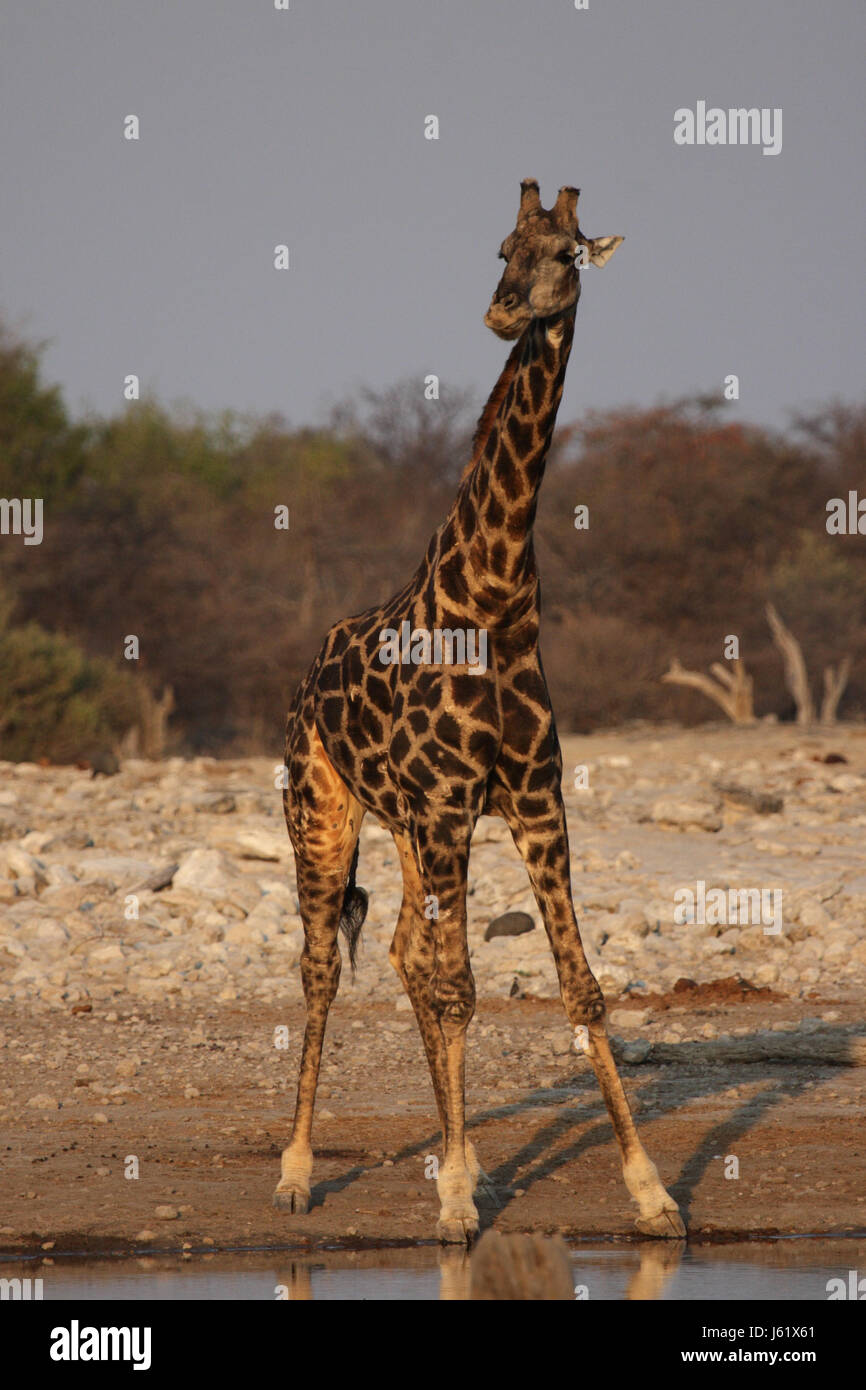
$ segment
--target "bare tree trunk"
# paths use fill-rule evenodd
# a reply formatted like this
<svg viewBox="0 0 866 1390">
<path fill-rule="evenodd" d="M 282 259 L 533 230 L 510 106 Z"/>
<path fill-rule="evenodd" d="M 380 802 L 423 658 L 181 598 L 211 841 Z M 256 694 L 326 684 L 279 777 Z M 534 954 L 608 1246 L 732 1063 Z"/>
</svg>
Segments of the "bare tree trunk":
<svg viewBox="0 0 866 1390">
<path fill-rule="evenodd" d="M 753 699 L 753 678 L 748 675 L 742 662 L 738 660 L 732 663 L 732 671 L 716 662 L 710 669 L 712 676 L 683 668 L 678 659 L 674 658 L 669 671 L 662 676 L 663 681 L 697 689 L 720 706 L 728 717 L 736 724 L 750 724 L 755 722 Z"/>
<path fill-rule="evenodd" d="M 795 701 L 797 712 L 797 723 L 803 726 L 811 725 L 815 719 L 815 710 L 809 684 L 801 646 L 797 640 L 783 622 L 778 612 L 772 604 L 768 603 L 765 610 L 775 643 L 782 655 L 785 668 L 786 683 Z"/>
<path fill-rule="evenodd" d="M 175 707 L 173 691 L 170 686 L 165 686 L 159 701 L 154 697 L 147 685 L 141 682 L 138 693 L 139 713 L 138 721 L 126 732 L 114 751 L 122 759 L 134 757 L 161 759 L 165 750 L 168 720 Z"/>
<path fill-rule="evenodd" d="M 159 700 L 154 699 L 148 690 L 148 697 L 145 701 L 144 724 L 145 733 L 144 744 L 145 756 L 154 759 L 163 758 L 165 750 L 168 720 L 175 707 L 173 689 L 169 686 L 165 686 Z"/>
<path fill-rule="evenodd" d="M 824 686 L 824 692 L 821 709 L 820 722 L 827 725 L 834 725 L 837 721 L 837 711 L 839 702 L 848 682 L 851 666 L 851 656 L 846 656 L 837 667 L 829 666 L 825 667 L 823 672 Z"/>
</svg>

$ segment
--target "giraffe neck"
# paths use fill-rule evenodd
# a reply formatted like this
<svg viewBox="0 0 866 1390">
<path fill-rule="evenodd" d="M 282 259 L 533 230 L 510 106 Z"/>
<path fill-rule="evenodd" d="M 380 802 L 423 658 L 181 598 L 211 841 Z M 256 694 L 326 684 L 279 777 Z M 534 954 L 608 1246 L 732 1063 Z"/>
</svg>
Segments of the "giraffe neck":
<svg viewBox="0 0 866 1390">
<path fill-rule="evenodd" d="M 500 625 L 519 620 L 535 602 L 536 588 L 532 531 L 541 482 L 562 393 L 564 378 L 573 338 L 575 313 L 574 308 L 550 319 L 533 321 L 516 343 L 481 416 L 475 438 L 473 452 L 445 528 L 445 537 L 457 543 L 449 555 L 440 557 L 440 572 L 448 596 L 486 621 Z"/>
</svg>

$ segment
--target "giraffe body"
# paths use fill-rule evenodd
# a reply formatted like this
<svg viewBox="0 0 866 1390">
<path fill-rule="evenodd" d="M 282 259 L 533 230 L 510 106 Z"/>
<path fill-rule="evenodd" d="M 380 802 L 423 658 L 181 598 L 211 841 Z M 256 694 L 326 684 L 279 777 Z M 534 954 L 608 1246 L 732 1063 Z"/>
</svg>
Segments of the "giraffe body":
<svg viewBox="0 0 866 1390">
<path fill-rule="evenodd" d="M 360 826 L 369 811 L 394 835 L 403 873 L 403 900 L 389 956 L 413 1005 L 427 1056 L 446 1144 L 438 1179 L 441 1207 L 438 1234 L 444 1242 L 471 1242 L 479 1227 L 472 1191 L 485 1180 L 464 1128 L 464 1038 L 476 1004 L 466 933 L 466 887 L 471 835 L 481 813 L 503 816 L 525 863 L 555 957 L 566 1013 L 588 1040 L 584 1048 L 597 1074 L 622 1152 L 625 1181 L 642 1209 L 638 1224 L 646 1233 L 679 1236 L 685 1228 L 640 1144 L 606 1038 L 603 997 L 586 961 L 572 904 L 568 839 L 561 790 L 561 755 L 538 647 L 539 591 L 531 532 L 572 341 L 580 278 L 572 262 L 580 244 L 602 265 L 621 238 L 585 239 L 576 227 L 576 190 L 564 189 L 550 214 L 541 209 L 536 183 L 524 182 L 517 227 L 501 248 L 508 264 L 485 320 L 501 337 L 518 339 L 480 419 L 472 454 L 450 513 L 433 536 L 417 573 L 389 602 L 334 625 L 295 696 L 287 727 L 285 811 L 295 855 L 305 945 L 300 962 L 308 1017 L 294 1123 L 274 1201 L 279 1208 L 303 1212 L 308 1206 L 313 1108 L 326 1019 L 340 979 L 340 919 L 353 956 L 367 900 L 354 881 Z M 486 663 L 437 661 L 429 635 L 448 633 L 453 657 L 455 632 L 485 637 Z M 409 634 L 395 661 L 382 634 Z"/>
</svg>

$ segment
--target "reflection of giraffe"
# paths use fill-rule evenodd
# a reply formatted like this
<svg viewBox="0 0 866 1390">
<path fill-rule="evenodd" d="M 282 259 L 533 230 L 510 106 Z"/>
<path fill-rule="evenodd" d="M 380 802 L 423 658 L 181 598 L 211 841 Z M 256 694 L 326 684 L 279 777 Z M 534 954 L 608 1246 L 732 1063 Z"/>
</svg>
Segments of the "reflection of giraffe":
<svg viewBox="0 0 866 1390">
<path fill-rule="evenodd" d="M 625 1295 L 627 1301 L 654 1301 L 662 1298 L 668 1285 L 679 1269 L 685 1248 L 685 1241 L 669 1241 L 663 1247 L 656 1244 L 642 1246 L 639 1253 L 640 1262 L 639 1267 L 630 1278 Z"/>
<path fill-rule="evenodd" d="M 307 1019 L 294 1123 L 274 1201 L 282 1210 L 306 1211 L 310 1194 L 312 1116 L 326 1020 L 340 978 L 339 925 L 347 936 L 352 960 L 366 909 L 366 895 L 355 884 L 358 834 L 364 813 L 370 811 L 391 829 L 401 859 L 404 893 L 390 955 L 412 1002 L 426 1051 L 444 1134 L 445 1153 L 437 1181 L 441 1204 L 438 1235 L 445 1242 L 470 1242 L 479 1229 L 472 1189 L 484 1178 L 465 1132 L 463 1040 L 476 1003 L 466 935 L 466 889 L 470 839 L 479 814 L 503 815 L 523 856 L 553 949 L 568 1018 L 585 1029 L 586 1045 L 620 1144 L 627 1187 L 640 1204 L 639 1228 L 652 1235 L 682 1235 L 682 1221 L 637 1136 L 605 1033 L 603 997 L 585 959 L 571 899 L 569 852 L 561 790 L 561 756 L 538 649 L 539 595 L 532 532 L 538 493 L 563 387 L 580 287 L 575 257 L 583 247 L 590 263 L 605 264 L 622 238 L 586 239 L 577 228 L 577 189 L 564 188 L 550 213 L 541 208 L 537 183 L 524 182 L 516 229 L 501 246 L 506 266 L 484 321 L 501 337 L 518 339 L 478 424 L 473 452 L 449 516 L 433 537 L 415 577 L 389 602 L 334 626 L 294 699 L 287 730 L 285 811 L 294 849 L 305 942 L 301 964 Z M 429 635 L 436 631 L 488 633 L 487 669 L 430 660 Z M 408 631 L 420 660 L 383 663 L 384 630 Z"/>
</svg>

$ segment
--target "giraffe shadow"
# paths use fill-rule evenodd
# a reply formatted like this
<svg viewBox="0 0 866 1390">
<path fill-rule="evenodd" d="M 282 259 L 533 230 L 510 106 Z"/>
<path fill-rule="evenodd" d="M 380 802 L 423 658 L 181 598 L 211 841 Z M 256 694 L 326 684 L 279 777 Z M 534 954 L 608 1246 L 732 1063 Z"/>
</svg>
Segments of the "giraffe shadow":
<svg viewBox="0 0 866 1390">
<path fill-rule="evenodd" d="M 336 1177 L 321 1180 L 311 1184 L 309 1204 L 308 1210 L 323 1206 L 327 1197 L 341 1192 L 372 1172 L 379 1165 L 372 1164 L 368 1166 L 356 1165 Z"/>
<path fill-rule="evenodd" d="M 719 1039 L 666 1046 L 666 1062 L 658 1065 L 662 1073 L 647 1078 L 637 1092 L 641 1105 L 637 1120 L 641 1129 L 662 1115 L 673 1116 L 691 1101 L 703 1099 L 749 1082 L 766 1081 L 773 1083 L 712 1126 L 683 1163 L 677 1178 L 666 1184 L 688 1224 L 694 1194 L 710 1165 L 779 1106 L 798 1098 L 816 1077 L 833 1073 L 837 1065 L 817 1057 L 813 1063 L 793 1063 L 769 1059 L 750 1062 L 720 1063 L 715 1055 Z M 534 1131 L 512 1154 L 487 1173 L 497 1197 L 492 1201 L 482 1189 L 476 1195 L 482 1229 L 492 1224 L 498 1211 L 506 1209 L 516 1200 L 515 1181 L 524 1193 L 600 1146 L 615 1145 L 612 1127 L 592 1073 L 580 1071 L 555 1087 L 535 1088 L 518 1101 L 482 1109 L 467 1118 L 467 1133 L 476 1138 L 486 1125 L 549 1108 L 553 1104 L 563 1107 L 562 1112 Z M 393 1156 L 394 1163 L 427 1155 L 443 1138 L 437 1128 L 417 1142 L 405 1145 Z M 341 1191 L 380 1165 L 356 1166 L 313 1190 L 325 1192 Z M 827 1030 L 822 1030 L 821 1040 L 844 1045 L 853 1035 L 845 1029 Z M 628 1080 L 640 1080 L 643 1067 L 620 1064 L 620 1073 Z M 672 1083 L 678 1088 L 675 1100 L 665 1095 Z M 766 1038 L 766 1034 L 754 1033 L 752 1039 Z M 809 1066 L 809 1076 L 802 1076 L 803 1066 Z M 562 1145 L 572 1133 L 575 1141 Z M 866 1034 L 864 1027 L 853 1036 Z"/>
</svg>

